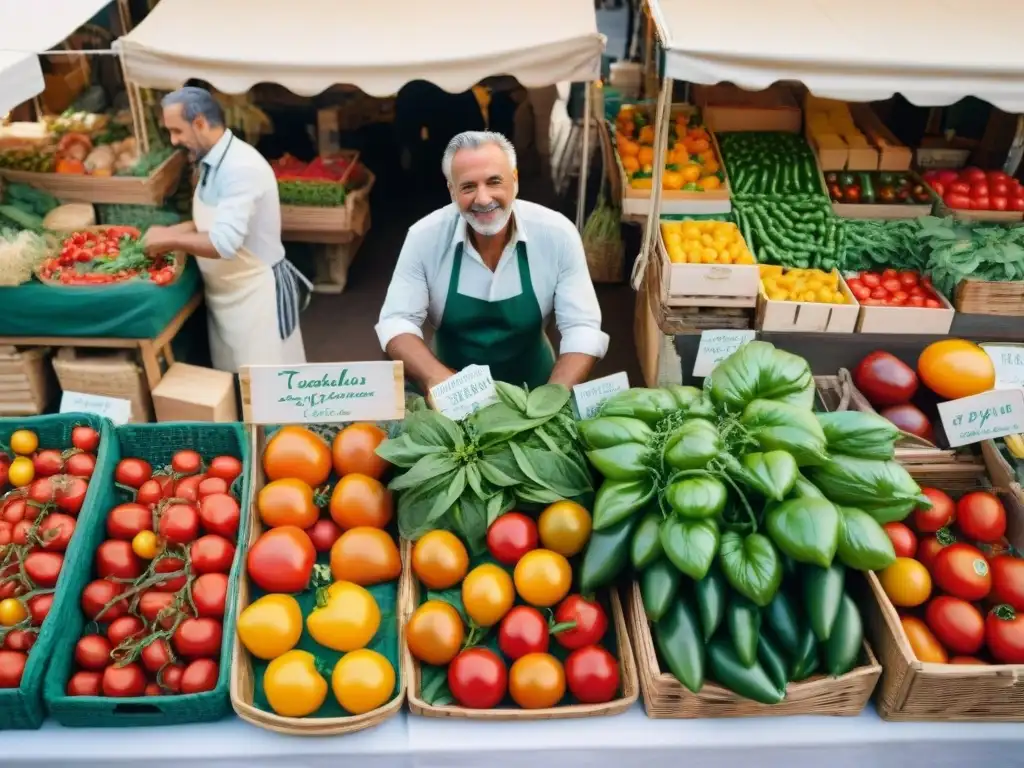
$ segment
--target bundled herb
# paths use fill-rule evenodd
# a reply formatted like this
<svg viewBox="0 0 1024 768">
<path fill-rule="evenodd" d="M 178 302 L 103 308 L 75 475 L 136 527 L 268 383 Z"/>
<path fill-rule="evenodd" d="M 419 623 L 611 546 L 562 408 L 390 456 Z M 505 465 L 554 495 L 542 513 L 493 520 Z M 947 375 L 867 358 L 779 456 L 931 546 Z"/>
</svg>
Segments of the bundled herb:
<svg viewBox="0 0 1024 768">
<path fill-rule="evenodd" d="M 1024 279 L 1024 226 L 957 222 L 951 216 L 944 219 L 928 216 L 917 220 L 917 239 L 935 288 L 950 298 L 958 282 L 966 278 L 993 281 L 1011 281 Z"/>
<path fill-rule="evenodd" d="M 322 180 L 294 180 L 284 181 L 278 180 L 278 187 L 281 204 L 288 205 L 318 207 L 339 207 L 345 203 L 347 192 L 345 185 L 339 182 Z"/>
<path fill-rule="evenodd" d="M 398 493 L 397 513 L 401 536 L 414 541 L 431 529 L 447 529 L 460 536 L 475 554 L 485 550 L 487 529 L 493 521 L 516 506 L 546 505 L 566 498 L 588 505 L 593 488 L 589 469 L 569 405 L 570 391 L 561 385 L 545 385 L 531 391 L 497 381 L 498 402 L 481 409 L 460 424 L 424 406 L 421 398 L 406 417 L 401 434 L 380 444 L 378 455 L 405 471 L 393 478 L 388 488 Z"/>
<path fill-rule="evenodd" d="M 0 286 L 16 286 L 30 281 L 36 268 L 43 262 L 54 244 L 42 235 L 25 230 L 0 229 Z"/>
<path fill-rule="evenodd" d="M 840 224 L 844 232 L 839 260 L 840 268 L 847 271 L 868 271 L 891 267 L 921 271 L 925 268 L 925 260 L 917 238 L 919 226 L 915 220 L 900 219 L 894 220 L 840 219 Z"/>
<path fill-rule="evenodd" d="M 150 226 L 171 226 L 182 222 L 182 216 L 178 212 L 167 207 L 160 208 L 146 205 L 116 204 L 97 204 L 96 208 L 100 224 L 106 225 L 119 225 L 132 226 L 144 233 Z"/>
</svg>

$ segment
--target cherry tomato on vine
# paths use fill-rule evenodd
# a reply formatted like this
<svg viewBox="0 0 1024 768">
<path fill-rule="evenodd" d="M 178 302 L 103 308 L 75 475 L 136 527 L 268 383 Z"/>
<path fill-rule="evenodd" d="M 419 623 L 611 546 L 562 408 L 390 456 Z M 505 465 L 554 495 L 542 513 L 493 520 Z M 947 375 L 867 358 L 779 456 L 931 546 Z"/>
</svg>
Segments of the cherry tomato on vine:
<svg viewBox="0 0 1024 768">
<path fill-rule="evenodd" d="M 88 620 L 95 620 L 99 617 L 103 621 L 111 621 L 128 613 L 128 606 L 126 600 L 117 598 L 124 593 L 124 585 L 105 579 L 97 579 L 89 583 L 83 590 L 80 602 L 84 614 Z M 107 609 L 103 610 L 107 603 L 111 603 Z"/>
<path fill-rule="evenodd" d="M 130 541 L 141 531 L 152 529 L 153 515 L 150 509 L 142 504 L 129 502 L 117 506 L 110 510 L 107 519 L 107 534 L 112 538 Z"/>
<path fill-rule="evenodd" d="M 69 514 L 77 516 L 83 505 L 88 489 L 88 482 L 80 477 L 67 477 L 55 486 L 54 493 L 54 499 L 58 508 Z"/>
<path fill-rule="evenodd" d="M 98 576 L 102 578 L 112 577 L 122 579 L 135 579 L 143 573 L 143 564 L 134 552 L 131 543 L 117 539 L 108 539 L 99 545 L 94 558 L 95 566 Z"/>
<path fill-rule="evenodd" d="M 37 453 L 33 458 L 34 473 L 36 477 L 49 477 L 58 474 L 62 471 L 64 461 L 60 451 L 52 449 L 47 449 Z"/>
<path fill-rule="evenodd" d="M 240 460 L 234 457 L 225 455 L 216 457 L 211 461 L 207 469 L 206 478 L 219 478 L 224 480 L 229 487 L 241 473 L 243 468 Z"/>
<path fill-rule="evenodd" d="M 53 551 L 62 552 L 66 550 L 70 542 L 76 526 L 75 518 L 65 514 L 55 512 L 48 515 L 39 525 L 37 534 L 43 543 L 42 548 L 47 551 Z"/>
<path fill-rule="evenodd" d="M 208 534 L 199 538 L 192 543 L 189 550 L 192 567 L 196 574 L 219 573 L 229 573 L 235 553 L 235 546 L 224 537 L 214 534 Z"/>
<path fill-rule="evenodd" d="M 149 530 L 143 530 L 136 534 L 131 541 L 131 548 L 135 555 L 144 560 L 150 560 L 154 559 L 160 550 L 160 545 L 159 540 L 156 534 Z"/>
<path fill-rule="evenodd" d="M 550 638 L 548 621 L 537 609 L 530 606 L 520 605 L 511 609 L 502 620 L 499 628 L 498 641 L 499 648 L 507 658 L 514 661 L 530 653 L 544 653 L 548 651 Z"/>
<path fill-rule="evenodd" d="M 219 654 L 222 636 L 222 626 L 220 621 L 210 618 L 187 618 L 179 625 L 173 636 L 174 649 L 183 656 L 195 658 L 214 657 Z"/>
<path fill-rule="evenodd" d="M 170 628 L 174 622 L 174 613 L 169 610 L 175 603 L 175 594 L 168 592 L 162 592 L 150 589 L 140 595 L 138 606 L 138 611 L 146 621 L 152 623 L 157 621 L 158 616 L 161 616 L 160 621 L 161 627 Z"/>
<path fill-rule="evenodd" d="M 7 598 L 0 601 L 0 626 L 9 627 L 16 625 L 25 620 L 28 616 L 28 611 L 24 603 L 20 600 L 16 598 Z"/>
<path fill-rule="evenodd" d="M 73 447 L 86 452 L 95 452 L 98 447 L 100 438 L 99 432 L 89 426 L 77 426 L 72 429 L 71 440 Z"/>
<path fill-rule="evenodd" d="M 102 672 L 79 671 L 73 674 L 68 681 L 66 688 L 66 692 L 68 696 L 97 696 L 101 695 L 101 690 Z"/>
<path fill-rule="evenodd" d="M 192 596 L 198 617 L 216 618 L 221 619 L 224 614 L 228 585 L 228 576 L 221 573 L 208 573 L 200 576 L 195 580 L 192 586 Z"/>
<path fill-rule="evenodd" d="M 115 468 L 115 482 L 131 488 L 139 489 L 143 483 L 150 479 L 153 473 L 152 466 L 144 460 L 136 458 L 127 458 L 121 460 Z"/>
<path fill-rule="evenodd" d="M 136 638 L 142 634 L 144 630 L 144 625 L 141 619 L 135 616 L 122 616 L 110 622 L 107 628 L 106 634 L 108 639 L 115 648 L 128 638 Z"/>
<path fill-rule="evenodd" d="M 172 504 L 164 508 L 159 518 L 158 530 L 159 536 L 169 542 L 180 544 L 186 544 L 195 540 L 199 534 L 200 526 L 200 515 L 193 506 L 185 504 Z"/>
<path fill-rule="evenodd" d="M 559 604 L 554 614 L 556 624 L 574 623 L 574 627 L 555 633 L 555 640 L 564 647 L 571 650 L 601 643 L 608 627 L 607 614 L 599 602 L 587 600 L 579 595 L 571 595 Z"/>
<path fill-rule="evenodd" d="M 35 643 L 39 633 L 28 630 L 10 630 L 4 638 L 3 648 L 7 650 L 28 652 Z"/>
<path fill-rule="evenodd" d="M 55 587 L 65 558 L 60 553 L 36 551 L 28 554 L 23 562 L 23 566 L 27 575 L 38 587 L 45 588 Z"/>
<path fill-rule="evenodd" d="M 179 479 L 174 487 L 173 493 L 173 497 L 182 500 L 193 503 L 197 502 L 199 498 L 199 487 L 203 480 L 205 479 L 203 475 L 192 475 Z"/>
<path fill-rule="evenodd" d="M 164 638 L 159 638 L 145 645 L 140 654 L 139 658 L 145 669 L 152 673 L 156 673 L 172 660 L 172 652 L 169 644 Z"/>
<path fill-rule="evenodd" d="M 198 485 L 197 491 L 199 500 L 214 494 L 226 494 L 229 490 L 229 483 L 222 478 L 216 477 L 205 476 Z"/>
<path fill-rule="evenodd" d="M 136 697 L 144 695 L 147 682 L 142 667 L 136 663 L 130 663 L 123 666 L 110 665 L 102 672 L 101 688 L 103 696 L 118 697 Z"/>
<path fill-rule="evenodd" d="M 135 500 L 138 504 L 145 505 L 154 505 L 167 496 L 168 489 L 171 487 L 171 479 L 167 476 L 160 476 L 160 478 L 153 478 L 146 481 L 141 485 L 136 495 Z"/>
<path fill-rule="evenodd" d="M 496 707 L 504 697 L 508 682 L 508 671 L 503 661 L 492 651 L 486 648 L 478 647 L 464 650 L 455 657 L 449 665 L 447 674 L 449 689 L 454 699 L 465 708 L 487 709 Z"/>
<path fill-rule="evenodd" d="M 182 694 L 199 693 L 212 690 L 216 687 L 219 670 L 219 666 L 215 661 L 208 659 L 198 659 L 191 662 L 183 671 L 178 682 L 178 688 Z"/>
<path fill-rule="evenodd" d="M 37 595 L 28 599 L 27 604 L 28 611 L 33 625 L 37 626 L 42 624 L 45 620 L 54 602 L 54 597 L 53 593 L 46 593 Z"/>
<path fill-rule="evenodd" d="M 217 534 L 233 540 L 237 534 L 240 517 L 240 507 L 234 497 L 226 493 L 214 493 L 201 498 L 199 505 L 199 513 L 202 524 L 207 532 Z"/>
<path fill-rule="evenodd" d="M 185 668 L 184 664 L 172 664 L 164 668 L 158 675 L 158 683 L 167 691 L 171 693 L 180 693 L 181 689 L 182 679 Z"/>
<path fill-rule="evenodd" d="M 101 672 L 112 662 L 110 656 L 113 646 L 107 637 L 96 634 L 82 636 L 76 644 L 74 651 L 74 659 L 77 665 L 85 670 Z"/>
<path fill-rule="evenodd" d="M 183 560 L 177 557 L 163 557 L 153 565 L 153 572 L 161 574 L 173 574 L 184 570 L 185 564 Z M 179 573 L 155 584 L 152 588 L 156 591 L 172 593 L 178 591 L 186 584 L 187 576 L 183 573 Z"/>
<path fill-rule="evenodd" d="M 173 471 L 179 474 L 192 475 L 198 473 L 202 466 L 202 458 L 200 454 L 193 450 L 187 449 L 176 452 L 172 458 L 171 463 L 171 467 Z"/>
<path fill-rule="evenodd" d="M 25 666 L 27 662 L 27 655 L 22 652 L 6 650 L 0 650 L 0 688 L 16 688 L 20 686 Z"/>
<path fill-rule="evenodd" d="M 619 666 L 614 656 L 606 650 L 595 645 L 580 648 L 572 652 L 565 661 L 565 669 L 566 679 L 569 690 L 578 701 L 585 704 L 603 703 L 612 700 L 618 691 L 620 679 Z"/>
<path fill-rule="evenodd" d="M 86 479 L 91 478 L 94 472 L 96 463 L 96 458 L 94 454 L 90 453 L 76 453 L 67 458 L 64 464 L 64 472 L 70 475 Z"/>
</svg>

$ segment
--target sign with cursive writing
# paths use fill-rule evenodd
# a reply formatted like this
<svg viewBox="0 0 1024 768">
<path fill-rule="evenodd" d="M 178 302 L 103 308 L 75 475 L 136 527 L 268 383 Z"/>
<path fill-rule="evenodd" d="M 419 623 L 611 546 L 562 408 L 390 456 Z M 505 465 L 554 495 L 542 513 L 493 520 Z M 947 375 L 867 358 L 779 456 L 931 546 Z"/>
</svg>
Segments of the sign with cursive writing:
<svg viewBox="0 0 1024 768">
<path fill-rule="evenodd" d="M 950 447 L 957 447 L 1013 434 L 1024 433 L 1024 389 L 1006 389 L 991 391 L 938 404 L 938 410 Z"/>
<path fill-rule="evenodd" d="M 395 420 L 404 418 L 405 404 L 403 366 L 397 362 L 348 362 L 287 366 L 247 366 L 240 372 L 244 418 L 247 423 L 262 424 L 328 423 Z"/>
<path fill-rule="evenodd" d="M 468 366 L 431 389 L 430 394 L 435 409 L 445 416 L 453 420 L 461 420 L 483 407 L 498 401 L 497 391 L 489 366 L 474 365 Z"/>
<path fill-rule="evenodd" d="M 728 357 L 746 343 L 754 339 L 757 331 L 751 330 L 726 330 L 704 330 L 701 335 L 698 351 L 694 362 L 693 377 L 705 377 L 711 374 L 717 364 Z"/>
<path fill-rule="evenodd" d="M 591 381 L 580 384 L 573 387 L 574 405 L 577 417 L 581 419 L 588 419 L 594 417 L 602 404 L 617 393 L 629 389 L 628 374 L 623 371 Z"/>
<path fill-rule="evenodd" d="M 132 405 L 129 400 L 64 390 L 60 406 L 60 413 L 89 413 L 108 418 L 116 425 L 124 425 L 130 421 L 132 413 Z"/>
</svg>

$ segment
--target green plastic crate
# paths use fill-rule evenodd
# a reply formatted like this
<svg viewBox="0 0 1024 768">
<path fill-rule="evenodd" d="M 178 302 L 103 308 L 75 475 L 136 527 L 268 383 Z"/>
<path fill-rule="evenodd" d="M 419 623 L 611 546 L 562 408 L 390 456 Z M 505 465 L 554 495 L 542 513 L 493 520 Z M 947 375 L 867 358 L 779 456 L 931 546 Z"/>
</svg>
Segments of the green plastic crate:
<svg viewBox="0 0 1024 768">
<path fill-rule="evenodd" d="M 13 432 L 19 429 L 28 429 L 37 433 L 42 448 L 71 448 L 71 431 L 78 425 L 90 426 L 101 434 L 94 474 L 98 482 L 91 483 L 77 520 L 76 529 L 65 555 L 65 559 L 56 587 L 54 602 L 29 655 L 20 687 L 16 689 L 0 689 L 0 729 L 22 729 L 39 728 L 45 718 L 44 699 L 44 674 L 66 626 L 78 613 L 78 597 L 87 579 L 94 547 L 90 542 L 89 532 L 105 518 L 102 506 L 103 488 L 98 479 L 110 475 L 113 470 L 112 452 L 116 442 L 112 425 L 106 418 L 83 413 L 0 419 L 0 443 L 7 444 Z"/>
<path fill-rule="evenodd" d="M 45 680 L 44 695 L 47 708 L 52 717 L 66 727 L 123 727 L 168 725 L 218 720 L 231 712 L 229 693 L 230 663 L 234 632 L 238 582 L 242 569 L 243 547 L 238 546 L 229 577 L 217 686 L 211 691 L 195 694 L 123 698 L 66 695 L 66 684 L 73 671 L 73 651 L 85 625 L 84 616 L 75 605 L 63 626 L 63 633 L 53 649 L 53 659 Z M 198 451 L 206 462 L 218 455 L 232 455 L 243 462 L 240 501 L 242 510 L 237 542 L 246 541 L 248 522 L 247 510 L 250 502 L 250 467 L 249 444 L 241 424 L 182 423 L 127 425 L 115 428 L 111 459 L 114 464 L 124 457 L 144 458 L 155 467 L 168 465 L 175 451 L 188 448 Z M 130 499 L 128 494 L 114 486 L 112 468 L 106 475 L 99 501 L 99 510 L 85 536 L 87 556 L 80 565 L 82 572 L 79 590 L 92 578 L 92 555 L 106 537 L 105 516 L 114 505 Z"/>
</svg>

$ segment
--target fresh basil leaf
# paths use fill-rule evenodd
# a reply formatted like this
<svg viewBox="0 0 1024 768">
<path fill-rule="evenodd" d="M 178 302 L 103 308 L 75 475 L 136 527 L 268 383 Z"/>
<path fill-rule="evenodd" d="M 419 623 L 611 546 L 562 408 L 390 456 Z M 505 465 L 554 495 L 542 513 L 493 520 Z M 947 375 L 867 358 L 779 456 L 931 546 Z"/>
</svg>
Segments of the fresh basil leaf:
<svg viewBox="0 0 1024 768">
<path fill-rule="evenodd" d="M 377 447 L 376 454 L 393 465 L 402 468 L 408 468 L 413 466 L 422 458 L 427 455 L 445 452 L 446 448 L 438 446 L 424 446 L 414 442 L 409 434 L 403 434 L 396 438 L 386 440 Z"/>
<path fill-rule="evenodd" d="M 432 523 L 443 517 L 458 501 L 466 487 L 467 472 L 465 467 L 460 467 L 454 474 L 446 490 L 437 496 L 427 516 L 427 522 Z"/>
<path fill-rule="evenodd" d="M 519 468 L 532 482 L 541 487 L 567 498 L 579 495 L 591 489 L 590 479 L 582 475 L 574 464 L 563 456 L 540 451 L 527 447 L 522 447 L 513 442 L 509 446 Z"/>
<path fill-rule="evenodd" d="M 549 418 L 558 413 L 569 400 L 571 396 L 569 389 L 559 384 L 546 384 L 530 392 L 527 399 L 526 415 L 530 418 Z"/>
<path fill-rule="evenodd" d="M 442 493 L 448 482 L 447 476 L 442 476 L 397 495 L 397 516 L 399 532 L 401 537 L 414 542 L 433 527 L 428 519 L 431 510 L 438 494 Z"/>
<path fill-rule="evenodd" d="M 545 488 L 529 485 L 531 486 L 520 486 L 515 489 L 516 498 L 523 502 L 544 505 L 548 505 L 566 498 L 562 495 Z"/>
<path fill-rule="evenodd" d="M 482 472 L 487 480 L 496 485 L 508 487 L 531 483 L 530 479 L 521 471 L 508 443 L 498 448 L 493 448 L 484 452 L 483 459 L 480 463 Z"/>
<path fill-rule="evenodd" d="M 529 419 L 503 402 L 499 402 L 485 407 L 471 415 L 467 420 L 471 425 L 477 437 L 478 444 L 485 448 L 507 441 L 522 433 L 534 429 L 544 423 L 548 419 Z"/>
<path fill-rule="evenodd" d="M 421 666 L 419 695 L 429 706 L 441 706 L 446 699 L 450 700 L 451 696 L 447 680 L 447 668 L 425 664 Z"/>
<path fill-rule="evenodd" d="M 470 494 L 462 497 L 454 506 L 450 520 L 452 530 L 466 543 L 467 547 L 472 555 L 479 555 L 486 551 L 487 517 L 487 509 L 485 504 L 474 496 Z"/>
<path fill-rule="evenodd" d="M 515 501 L 515 497 L 509 492 L 503 490 L 496 493 L 489 498 L 486 503 L 487 523 L 488 528 L 501 516 L 513 508 Z"/>
<path fill-rule="evenodd" d="M 528 396 L 526 392 L 520 387 L 500 381 L 495 381 L 495 387 L 497 395 L 502 402 L 521 413 L 525 414 L 527 410 Z"/>
<path fill-rule="evenodd" d="M 474 463 L 466 464 L 467 476 L 466 474 L 467 484 L 476 495 L 481 502 L 488 498 L 490 492 L 485 492 L 482 485 L 482 479 L 481 472 L 478 465 Z"/>
<path fill-rule="evenodd" d="M 505 473 L 499 466 L 484 459 L 477 464 L 483 479 L 493 485 L 501 487 L 513 487 L 520 484 L 520 480 Z"/>
<path fill-rule="evenodd" d="M 415 465 L 406 472 L 392 479 L 388 487 L 393 491 L 401 491 L 414 488 L 425 482 L 453 472 L 458 468 L 458 463 L 449 453 L 437 453 L 428 455 L 419 460 Z"/>
<path fill-rule="evenodd" d="M 429 410 L 415 412 L 406 418 L 406 431 L 416 443 L 421 445 L 441 447 L 451 450 L 462 449 L 465 445 L 465 438 L 462 429 L 454 422 L 436 411 Z"/>
</svg>

